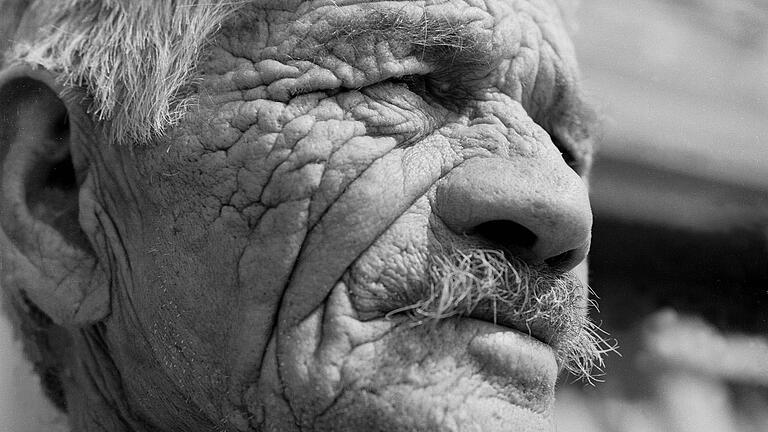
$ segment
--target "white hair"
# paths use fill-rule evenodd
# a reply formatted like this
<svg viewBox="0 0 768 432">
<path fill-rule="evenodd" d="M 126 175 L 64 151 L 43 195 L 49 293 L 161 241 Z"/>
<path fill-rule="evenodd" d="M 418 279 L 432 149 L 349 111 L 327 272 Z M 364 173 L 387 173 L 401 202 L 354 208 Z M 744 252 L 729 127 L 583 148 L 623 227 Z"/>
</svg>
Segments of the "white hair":
<svg viewBox="0 0 768 432">
<path fill-rule="evenodd" d="M 146 142 L 180 120 L 194 96 L 184 88 L 194 79 L 199 52 L 209 37 L 217 31 L 223 21 L 241 2 L 180 0 L 35 0 L 26 14 L 38 25 L 21 25 L 34 30 L 21 35 L 8 55 L 8 63 L 23 63 L 41 66 L 59 75 L 64 85 L 84 87 L 92 98 L 91 113 L 97 120 L 110 122 L 108 130 L 113 140 L 122 143 Z"/>
</svg>

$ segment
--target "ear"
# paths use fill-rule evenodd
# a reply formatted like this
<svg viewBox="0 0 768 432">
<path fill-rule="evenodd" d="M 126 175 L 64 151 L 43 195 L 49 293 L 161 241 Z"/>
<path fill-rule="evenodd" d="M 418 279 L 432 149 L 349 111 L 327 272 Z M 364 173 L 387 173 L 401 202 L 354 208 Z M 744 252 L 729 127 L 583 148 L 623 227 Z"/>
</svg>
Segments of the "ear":
<svg viewBox="0 0 768 432">
<path fill-rule="evenodd" d="M 3 288 L 21 294 L 60 325 L 82 325 L 103 319 L 109 311 L 109 287 L 106 273 L 96 258 L 87 235 L 83 232 L 80 215 L 82 202 L 90 202 L 90 195 L 83 184 L 89 185 L 89 167 L 81 155 L 85 137 L 94 135 L 77 130 L 92 124 L 81 102 L 61 98 L 62 89 L 50 72 L 25 66 L 19 66 L 0 72 L 0 216 Z"/>
</svg>

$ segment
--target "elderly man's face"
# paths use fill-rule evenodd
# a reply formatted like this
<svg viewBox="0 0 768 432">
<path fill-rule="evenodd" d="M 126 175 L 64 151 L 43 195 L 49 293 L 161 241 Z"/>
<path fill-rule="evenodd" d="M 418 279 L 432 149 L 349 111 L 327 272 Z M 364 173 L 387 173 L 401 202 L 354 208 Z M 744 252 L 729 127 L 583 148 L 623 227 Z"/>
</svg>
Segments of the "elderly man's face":
<svg viewBox="0 0 768 432">
<path fill-rule="evenodd" d="M 126 403 L 140 420 L 161 430 L 223 426 L 231 430 L 405 431 L 410 430 L 549 430 L 558 370 L 589 362 L 591 353 L 584 286 L 575 275 L 589 248 L 592 218 L 582 174 L 590 161 L 577 93 L 573 52 L 552 1 L 451 0 L 443 2 L 278 2 L 244 9 L 224 26 L 202 55 L 198 105 L 158 143 L 134 148 L 96 143 L 72 151 L 93 168 L 85 184 L 93 189 L 99 207 L 97 256 L 111 272 L 111 314 L 105 319 L 105 342 L 122 382 Z"/>
</svg>

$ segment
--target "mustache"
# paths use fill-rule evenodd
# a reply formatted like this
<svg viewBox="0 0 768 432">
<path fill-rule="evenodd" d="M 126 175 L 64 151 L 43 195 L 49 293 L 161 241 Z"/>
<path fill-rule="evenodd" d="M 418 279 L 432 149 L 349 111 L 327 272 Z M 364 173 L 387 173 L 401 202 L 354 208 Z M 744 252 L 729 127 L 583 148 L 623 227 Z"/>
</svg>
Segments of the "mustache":
<svg viewBox="0 0 768 432">
<path fill-rule="evenodd" d="M 616 343 L 588 316 L 589 307 L 597 309 L 596 303 L 588 297 L 592 291 L 571 273 L 557 273 L 545 267 L 533 267 L 518 258 L 507 256 L 500 250 L 476 249 L 465 251 L 455 249 L 430 257 L 424 282 L 400 295 L 397 303 L 404 306 L 392 310 L 386 315 L 407 314 L 415 325 L 423 325 L 458 316 L 492 318 L 495 323 L 511 327 L 535 337 L 553 348 L 559 365 L 579 379 L 592 383 L 599 380 L 604 366 L 603 358 L 606 353 L 616 350 Z"/>
</svg>

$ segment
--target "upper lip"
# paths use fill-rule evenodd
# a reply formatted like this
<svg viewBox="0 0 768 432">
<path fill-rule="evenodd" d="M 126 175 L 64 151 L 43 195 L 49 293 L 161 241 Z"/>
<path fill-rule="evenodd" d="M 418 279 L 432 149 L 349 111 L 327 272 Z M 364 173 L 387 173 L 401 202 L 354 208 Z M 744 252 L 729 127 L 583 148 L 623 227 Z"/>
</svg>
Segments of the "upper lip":
<svg viewBox="0 0 768 432">
<path fill-rule="evenodd" d="M 577 290 L 564 292 L 562 287 L 539 285 L 529 299 L 518 299 L 514 295 L 505 300 L 495 300 L 491 298 L 478 299 L 471 307 L 462 306 L 442 317 L 432 315 L 429 305 L 422 312 L 419 298 L 403 297 L 384 302 L 380 311 L 384 310 L 389 315 L 402 312 L 413 312 L 417 318 L 428 322 L 432 319 L 447 318 L 453 316 L 464 317 L 488 322 L 520 332 L 548 346 L 557 351 L 572 338 L 581 333 L 581 329 L 574 327 L 582 324 L 579 316 L 583 313 Z M 560 290 L 561 299 L 553 301 L 547 294 L 549 289 Z"/>
</svg>

